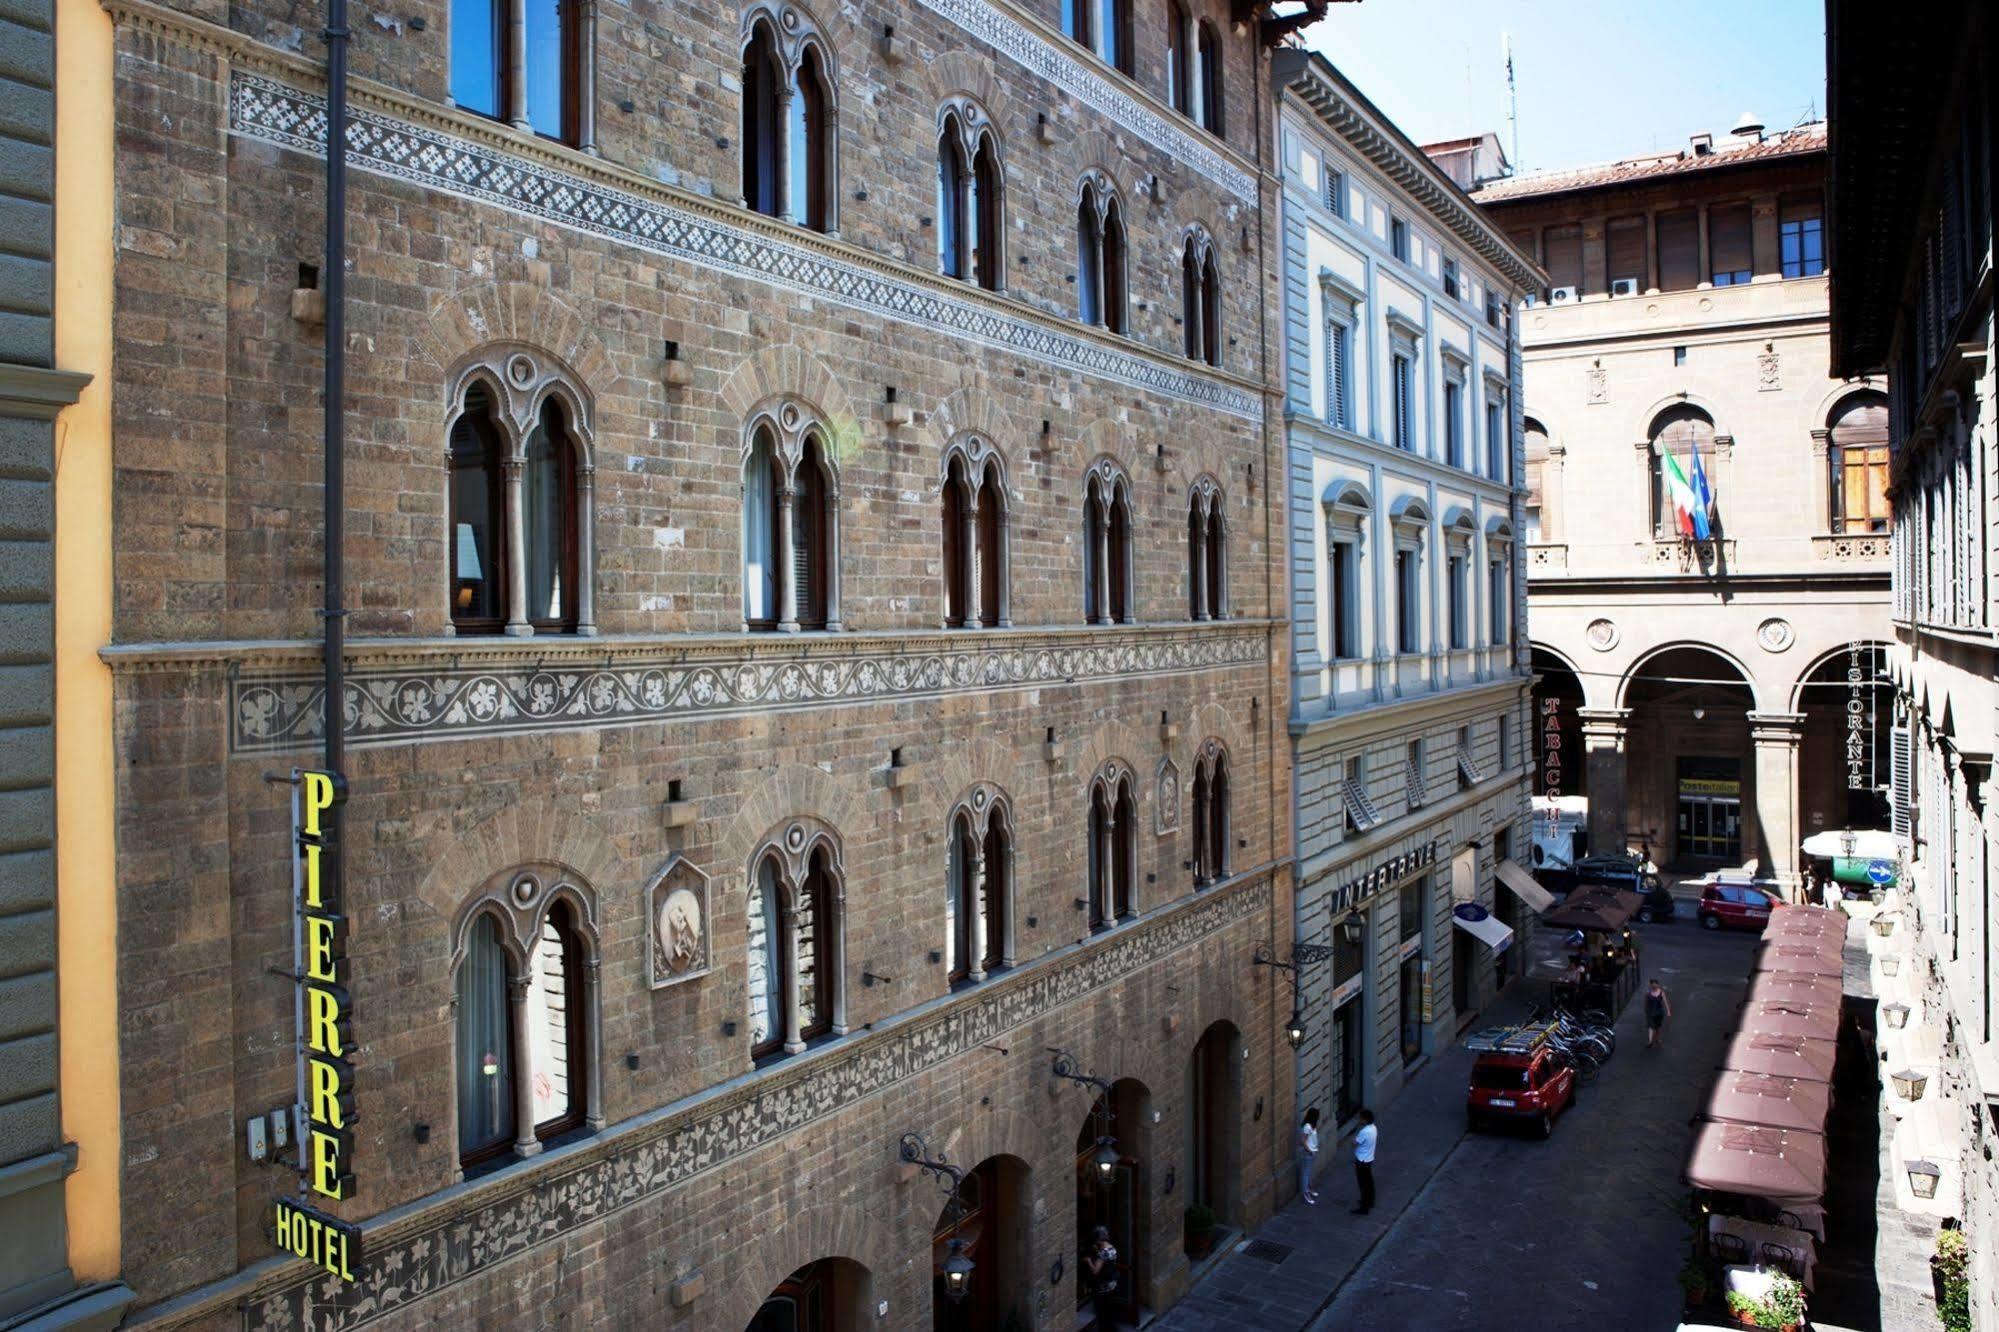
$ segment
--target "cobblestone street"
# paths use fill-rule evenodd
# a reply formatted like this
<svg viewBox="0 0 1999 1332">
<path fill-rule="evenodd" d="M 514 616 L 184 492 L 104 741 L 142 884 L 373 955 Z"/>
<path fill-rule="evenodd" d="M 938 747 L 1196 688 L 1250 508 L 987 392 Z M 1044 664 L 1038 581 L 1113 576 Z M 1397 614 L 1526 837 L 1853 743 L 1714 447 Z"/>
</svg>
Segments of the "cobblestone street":
<svg viewBox="0 0 1999 1332">
<path fill-rule="evenodd" d="M 1642 1010 L 1634 1002 L 1621 1017 L 1618 1053 L 1545 1143 L 1522 1136 L 1465 1133 L 1463 1093 L 1471 1055 L 1458 1045 L 1435 1056 L 1403 1095 L 1381 1110 L 1380 1205 L 1368 1219 L 1349 1215 L 1353 1189 L 1346 1141 L 1327 1156 L 1318 1208 L 1295 1202 L 1257 1235 L 1291 1250 L 1275 1264 L 1237 1250 L 1160 1324 L 1166 1328 L 1346 1329 L 1618 1326 L 1636 1332 L 1675 1327 L 1682 1304 L 1675 1274 L 1685 1253 L 1686 1227 L 1677 1213 L 1690 1119 L 1700 1109 L 1727 1039 L 1753 953 L 1753 936 L 1699 932 L 1686 911 L 1676 922 L 1645 928 L 1646 972 L 1663 978 L 1675 1006 L 1664 1049 L 1644 1050 Z M 1515 993 L 1489 1017 L 1514 1019 L 1541 991 Z"/>
</svg>

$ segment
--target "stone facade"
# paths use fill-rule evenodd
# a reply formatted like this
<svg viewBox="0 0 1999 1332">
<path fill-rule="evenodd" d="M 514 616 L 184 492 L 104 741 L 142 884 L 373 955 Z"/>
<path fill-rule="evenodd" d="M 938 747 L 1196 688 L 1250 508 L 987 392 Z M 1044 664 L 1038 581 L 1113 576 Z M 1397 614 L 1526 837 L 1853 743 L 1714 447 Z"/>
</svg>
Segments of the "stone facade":
<svg viewBox="0 0 1999 1332">
<path fill-rule="evenodd" d="M 1511 918 L 1513 902 L 1494 870 L 1524 840 L 1527 789 L 1523 593 L 1514 547 L 1519 491 L 1518 352 L 1511 312 L 1536 274 L 1525 259 L 1477 214 L 1455 183 L 1394 129 L 1324 59 L 1286 51 L 1275 62 L 1284 182 L 1284 311 L 1292 627 L 1291 718 L 1299 942 L 1332 949 L 1301 976 L 1305 1037 L 1298 1054 L 1299 1100 L 1342 1124 L 1365 1102 L 1378 1104 L 1488 1003 L 1507 972 L 1502 959 L 1451 922 L 1460 903 Z"/>
<path fill-rule="evenodd" d="M 125 1272 L 153 1322 L 198 1325 L 504 1324 L 542 1317 L 694 1329 L 743 1327 L 791 1273 L 838 1259 L 827 1328 L 909 1327 L 931 1320 L 936 1182 L 897 1161 L 899 1136 L 916 1131 L 959 1168 L 1005 1163 L 983 1320 L 1068 1327 L 1078 1304 L 1078 1146 L 1095 1093 L 1052 1074 L 1052 1048 L 1114 1082 L 1130 1296 L 1157 1310 L 1187 1284 L 1183 1213 L 1201 1200 L 1241 1227 L 1273 1207 L 1293 1108 L 1277 979 L 1247 959 L 1291 928 L 1288 757 L 1276 731 L 1283 676 L 1279 448 L 1267 402 L 1266 135 L 1251 92 L 1268 66 L 1254 23 L 1235 34 L 1220 3 L 1196 6 L 1223 33 L 1226 139 L 1201 132 L 1164 102 L 1159 14 L 1141 6 L 1132 79 L 1060 36 L 1055 5 L 943 0 L 787 12 L 823 36 L 834 67 L 835 227 L 822 235 L 743 208 L 738 153 L 744 12 L 672 6 L 594 7 L 594 141 L 572 149 L 450 105 L 445 6 L 354 11 L 348 285 L 346 914 L 358 1045 L 357 1198 L 336 1210 L 362 1226 L 367 1257 L 351 1286 L 272 1254 L 269 1205 L 292 1179 L 246 1156 L 243 1125 L 293 1097 L 291 992 L 287 809 L 265 774 L 316 759 L 321 329 L 310 317 L 325 129 L 320 77 L 286 10 L 120 3 L 118 104 L 117 681 Z M 454 979 L 467 911 L 521 868 L 566 886 L 588 940 L 589 1122 L 523 1159 L 463 1168 L 455 1128 Z M 453 634 L 446 436 L 467 369 L 492 365 L 511 382 L 559 384 L 581 444 L 590 633 Z M 837 631 L 745 633 L 743 499 L 748 424 L 769 407 L 807 412 L 828 438 Z M 799 1053 L 753 1060 L 748 1025 L 751 857 L 794 824 L 824 831 L 837 859 L 832 1030 Z M 1005 156 L 1004 291 L 936 275 L 937 107 L 963 95 L 990 113 Z M 943 629 L 945 450 L 976 435 L 1002 460 L 1009 628 Z M 1012 965 L 953 987 L 944 904 L 951 810 L 975 790 L 1004 800 L 1010 832 Z M 1075 320 L 1076 183 L 1092 170 L 1114 183 L 1128 222 L 1129 336 Z M 1084 624 L 1084 478 L 1107 459 L 1129 483 L 1133 598 L 1128 624 Z M 1084 870 L 1091 778 L 1114 763 L 1138 775 L 1130 912 L 1093 933 Z M 1181 356 L 1181 248 L 1195 225 L 1217 240 L 1223 338 L 1218 369 Z M 706 885 L 708 965 L 661 985 L 652 891 L 661 879 Z M 1228 756 L 1227 872 L 1197 890 L 1188 779 L 1210 741 Z M 1218 497 L 1228 619 L 1190 619 L 1189 507 L 1195 489 Z"/>
<path fill-rule="evenodd" d="M 1993 290 L 1995 58 L 1999 26 L 1982 10 L 1923 4 L 1893 20 L 1862 4 L 1827 4 L 1829 108 L 1839 152 L 1831 167 L 1833 364 L 1836 373 L 1889 376 L 1893 524 L 1893 645 L 1888 658 L 1896 696 L 1894 828 L 1904 848 L 1901 882 L 1882 904 L 1871 979 L 1887 1024 L 1881 1035 L 1884 1074 L 1909 1070 L 1927 1079 L 1919 1101 L 1884 1089 L 1892 1132 L 1883 1145 L 1900 1226 L 1925 1239 L 1938 1225 L 1962 1228 L 1966 1245 L 1970 1328 L 1999 1328 L 1999 1173 L 1993 1162 L 1999 1071 L 1993 996 L 1999 965 L 1991 917 L 1999 870 L 1999 784 L 1995 782 L 1999 657 L 1993 646 L 1999 443 Z M 1924 113 L 1903 125 L 1882 116 L 1880 108 L 1904 96 L 1918 98 Z M 1909 1167 L 1925 1162 L 1937 1171 L 1931 1197 L 1917 1197 Z"/>
<path fill-rule="evenodd" d="M 1884 821 L 1888 716 L 1878 679 L 1887 630 L 1886 522 L 1860 512 L 1866 481 L 1856 478 L 1850 515 L 1839 466 L 1848 430 L 1880 413 L 1881 380 L 1830 378 L 1822 228 L 1823 125 L 1767 135 L 1750 123 L 1727 135 L 1700 135 L 1690 148 L 1615 164 L 1494 181 L 1474 193 L 1491 218 L 1549 270 L 1551 285 L 1522 316 L 1526 400 L 1528 584 L 1540 708 L 1554 707 L 1564 760 L 1555 779 L 1544 764 L 1536 794 L 1587 795 L 1594 850 L 1642 850 L 1658 863 L 1688 870 L 1752 862 L 1793 888 L 1806 869 L 1798 844 L 1812 833 Z M 1710 532 L 1700 540 L 1681 536 L 1664 493 L 1667 451 L 1692 481 L 1690 437 L 1712 497 Z M 1847 655 L 1858 646 L 1868 682 L 1867 758 L 1856 789 L 1846 779 Z"/>
</svg>

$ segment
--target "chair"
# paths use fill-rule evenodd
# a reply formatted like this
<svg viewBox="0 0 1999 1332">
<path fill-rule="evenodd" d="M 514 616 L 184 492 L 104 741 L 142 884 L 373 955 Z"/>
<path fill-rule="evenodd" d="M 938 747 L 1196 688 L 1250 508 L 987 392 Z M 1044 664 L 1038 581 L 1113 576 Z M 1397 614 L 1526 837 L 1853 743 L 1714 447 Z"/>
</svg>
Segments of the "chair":
<svg viewBox="0 0 1999 1332">
<path fill-rule="evenodd" d="M 1797 1250 L 1787 1245 L 1773 1242 L 1765 1242 L 1760 1247 L 1760 1260 L 1763 1266 L 1777 1268 L 1795 1277 L 1802 1278 L 1804 1274 L 1801 1256 Z"/>
<path fill-rule="evenodd" d="M 1711 1244 L 1715 1257 L 1724 1265 L 1749 1265 L 1751 1260 L 1748 1242 L 1741 1236 L 1726 1231 L 1714 1233 L 1711 1237 Z"/>
</svg>

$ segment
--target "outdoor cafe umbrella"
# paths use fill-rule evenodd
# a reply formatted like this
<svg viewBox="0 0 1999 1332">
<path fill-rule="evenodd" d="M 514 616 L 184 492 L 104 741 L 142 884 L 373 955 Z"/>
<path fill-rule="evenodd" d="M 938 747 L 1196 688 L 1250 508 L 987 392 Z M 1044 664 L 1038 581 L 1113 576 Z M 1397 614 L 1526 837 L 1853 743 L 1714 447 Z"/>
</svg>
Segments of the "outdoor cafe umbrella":
<svg viewBox="0 0 1999 1332">
<path fill-rule="evenodd" d="M 1793 999 L 1752 1000 L 1743 1007 L 1740 1023 L 1740 1030 L 1766 1035 L 1814 1037 L 1830 1040 L 1837 1039 L 1840 1012 L 1837 1006 L 1812 1005 Z"/>
<path fill-rule="evenodd" d="M 1689 1160 L 1687 1179 L 1698 1188 L 1764 1199 L 1779 1207 L 1817 1203 L 1823 1194 L 1826 1162 L 1825 1139 L 1818 1133 L 1714 1121 L 1701 1127 Z"/>
<path fill-rule="evenodd" d="M 1815 1037 L 1771 1035 L 1744 1030 L 1737 1033 L 1724 1055 L 1722 1066 L 1726 1069 L 1830 1083 L 1836 1062 L 1836 1047 L 1833 1040 Z"/>
<path fill-rule="evenodd" d="M 1571 892 L 1566 899 L 1543 917 L 1544 922 L 1555 927 L 1601 932 L 1622 931 L 1642 905 L 1643 899 L 1636 893 L 1587 887 L 1581 887 Z"/>
<path fill-rule="evenodd" d="M 1748 993 L 1749 1000 L 1787 1000 L 1837 1009 L 1842 1001 L 1842 988 L 1839 981 L 1831 977 L 1787 971 L 1756 972 L 1752 977 Z"/>
<path fill-rule="evenodd" d="M 1846 932 L 1846 920 L 1844 914 L 1817 907 L 1803 906 L 1779 906 L 1773 910 L 1765 925 L 1765 935 L 1821 937 L 1828 936 L 1844 939 Z"/>
<path fill-rule="evenodd" d="M 1829 952 L 1821 947 L 1776 939 L 1766 944 L 1757 958 L 1756 970 L 1766 972 L 1787 972 L 1838 978 L 1844 975 L 1843 957 L 1837 952 Z"/>
<path fill-rule="evenodd" d="M 1721 1071 L 1705 1111 L 1709 1119 L 1784 1129 L 1823 1132 L 1832 1095 L 1829 1083 L 1734 1070 Z"/>
</svg>

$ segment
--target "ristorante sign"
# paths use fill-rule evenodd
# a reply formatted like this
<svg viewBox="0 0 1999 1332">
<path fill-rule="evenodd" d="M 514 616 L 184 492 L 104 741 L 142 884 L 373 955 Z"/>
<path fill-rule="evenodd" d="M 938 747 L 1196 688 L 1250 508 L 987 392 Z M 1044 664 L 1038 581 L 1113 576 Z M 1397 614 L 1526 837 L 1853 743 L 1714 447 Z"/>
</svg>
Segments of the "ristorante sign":
<svg viewBox="0 0 1999 1332">
<path fill-rule="evenodd" d="M 298 1046 L 297 1092 L 304 1122 L 298 1146 L 301 1189 L 309 1196 L 343 1202 L 356 1192 L 353 1168 L 355 1120 L 352 1015 L 347 962 L 348 920 L 342 909 L 338 811 L 346 796 L 346 783 L 338 773 L 295 769 L 292 773 L 295 1016 Z M 273 1221 L 280 1246 L 349 1281 L 360 1261 L 360 1235 L 354 1226 L 322 1214 L 297 1198 L 278 1201 Z"/>
</svg>

